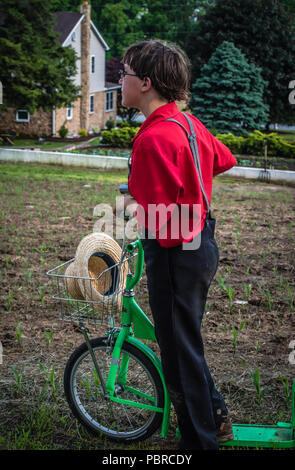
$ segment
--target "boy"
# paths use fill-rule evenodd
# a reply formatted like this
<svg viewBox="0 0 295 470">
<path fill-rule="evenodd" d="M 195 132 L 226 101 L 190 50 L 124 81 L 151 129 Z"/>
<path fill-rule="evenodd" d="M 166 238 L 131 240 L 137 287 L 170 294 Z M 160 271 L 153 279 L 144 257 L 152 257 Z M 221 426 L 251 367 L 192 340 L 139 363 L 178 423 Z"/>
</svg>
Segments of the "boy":
<svg viewBox="0 0 295 470">
<path fill-rule="evenodd" d="M 178 109 L 174 101 L 189 100 L 190 72 L 189 62 L 183 51 L 171 44 L 165 45 L 159 41 L 150 40 L 132 44 L 122 58 L 123 69 L 121 73 L 122 95 L 122 105 L 139 109 L 146 118 L 133 142 L 131 169 L 128 181 L 129 192 L 142 210 L 137 212 L 140 224 L 144 227 L 146 236 L 142 238 L 145 258 L 150 304 L 155 326 L 155 332 L 159 345 L 166 384 L 177 415 L 181 437 L 179 449 L 218 449 L 219 443 L 233 438 L 232 427 L 223 398 L 216 389 L 205 360 L 201 331 L 201 324 L 209 288 L 218 266 L 219 254 L 214 235 L 215 222 L 210 215 L 210 204 L 213 176 L 229 169 L 237 163 L 229 149 L 216 139 L 197 118 L 189 115 L 197 140 L 200 167 L 198 172 L 186 132 L 191 130 L 186 118 Z M 149 224 L 155 207 L 180 209 L 188 206 L 189 232 L 182 230 L 183 220 L 179 219 L 176 231 L 172 212 L 164 211 L 165 217 L 159 220 L 155 218 L 153 225 Z M 196 206 L 198 210 L 199 220 L 194 218 Z M 170 121 L 166 119 L 174 119 L 182 125 Z"/>
</svg>

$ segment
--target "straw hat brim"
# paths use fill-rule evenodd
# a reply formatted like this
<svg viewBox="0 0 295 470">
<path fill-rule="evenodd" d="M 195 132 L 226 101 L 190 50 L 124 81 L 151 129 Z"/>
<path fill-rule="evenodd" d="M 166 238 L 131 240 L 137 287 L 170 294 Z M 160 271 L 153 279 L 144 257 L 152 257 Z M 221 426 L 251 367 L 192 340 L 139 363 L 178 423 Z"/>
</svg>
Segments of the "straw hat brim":
<svg viewBox="0 0 295 470">
<path fill-rule="evenodd" d="M 96 310 L 100 311 L 119 303 L 121 295 L 117 293 L 124 287 L 128 269 L 128 263 L 123 263 L 120 273 L 120 277 L 116 292 L 111 288 L 114 279 L 113 275 L 116 267 L 112 269 L 111 265 L 119 263 L 121 256 L 121 246 L 111 237 L 105 233 L 95 232 L 83 238 L 79 244 L 76 251 L 75 260 L 76 273 L 78 277 L 89 278 L 87 279 L 78 279 L 80 290 L 85 299 L 103 303 L 95 305 Z M 106 260 L 111 260 L 111 262 L 106 262 Z"/>
<path fill-rule="evenodd" d="M 76 278 L 67 276 L 77 276 L 76 272 L 75 263 L 73 262 L 71 263 L 70 263 L 65 272 L 65 279 L 64 277 L 65 285 L 66 289 L 73 299 L 81 300 L 84 298 L 81 292 L 81 290 Z"/>
</svg>

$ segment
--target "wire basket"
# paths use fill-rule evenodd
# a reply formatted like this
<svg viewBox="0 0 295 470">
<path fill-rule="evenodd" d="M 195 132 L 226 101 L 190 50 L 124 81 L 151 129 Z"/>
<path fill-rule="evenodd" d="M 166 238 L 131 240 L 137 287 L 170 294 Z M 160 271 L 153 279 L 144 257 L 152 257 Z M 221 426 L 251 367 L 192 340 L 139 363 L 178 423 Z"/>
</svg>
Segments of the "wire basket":
<svg viewBox="0 0 295 470">
<path fill-rule="evenodd" d="M 128 274 L 134 272 L 135 264 L 134 259 L 137 253 L 129 254 L 125 254 L 118 263 L 112 263 L 100 253 L 99 256 L 94 255 L 90 258 L 88 263 L 89 277 L 82 277 L 75 275 L 75 257 L 66 262 L 48 271 L 47 274 L 53 280 L 53 299 L 59 301 L 60 309 L 60 318 L 66 321 L 78 322 L 85 321 L 91 324 L 97 325 L 105 324 L 113 326 L 121 319 L 123 294 L 126 283 L 126 278 Z M 98 276 L 94 274 L 100 272 Z"/>
</svg>

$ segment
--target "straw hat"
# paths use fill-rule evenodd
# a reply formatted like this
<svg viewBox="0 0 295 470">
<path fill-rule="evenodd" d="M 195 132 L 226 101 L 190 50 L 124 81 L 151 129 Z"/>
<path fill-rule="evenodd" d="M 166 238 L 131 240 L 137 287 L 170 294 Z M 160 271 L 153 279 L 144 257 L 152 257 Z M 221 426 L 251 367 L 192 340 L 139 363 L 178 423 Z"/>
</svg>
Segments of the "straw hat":
<svg viewBox="0 0 295 470">
<path fill-rule="evenodd" d="M 100 303 L 94 304 L 94 308 L 100 312 L 107 310 L 109 311 L 120 303 L 121 295 L 118 291 L 122 291 L 125 284 L 126 278 L 128 271 L 128 264 L 124 262 L 120 270 L 116 265 L 120 260 L 122 251 L 120 246 L 113 238 L 106 234 L 101 232 L 94 232 L 83 238 L 77 248 L 75 258 L 75 262 L 76 276 L 81 277 L 92 278 L 94 280 L 82 279 L 77 279 L 80 290 L 85 299 L 95 301 Z"/>
<path fill-rule="evenodd" d="M 71 263 L 70 263 L 65 272 L 65 286 L 67 290 L 73 299 L 81 300 L 84 298 L 81 292 L 80 287 L 77 281 L 77 279 L 70 277 L 66 277 L 69 276 L 77 276 L 76 272 L 75 263 L 73 262 Z"/>
</svg>

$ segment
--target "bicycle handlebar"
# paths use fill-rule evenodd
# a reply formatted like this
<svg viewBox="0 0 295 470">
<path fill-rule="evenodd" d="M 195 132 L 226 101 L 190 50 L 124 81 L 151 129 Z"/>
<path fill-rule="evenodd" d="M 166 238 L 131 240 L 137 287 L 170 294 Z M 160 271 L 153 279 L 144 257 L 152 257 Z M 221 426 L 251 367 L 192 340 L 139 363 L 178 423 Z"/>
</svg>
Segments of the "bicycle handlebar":
<svg viewBox="0 0 295 470">
<path fill-rule="evenodd" d="M 140 280 L 142 276 L 144 260 L 144 252 L 140 238 L 139 238 L 135 241 L 130 243 L 126 246 L 126 250 L 130 253 L 132 253 L 137 249 L 138 249 L 136 266 L 136 270 L 134 274 L 135 275 L 127 275 L 126 288 L 127 290 L 131 290 Z"/>
</svg>

